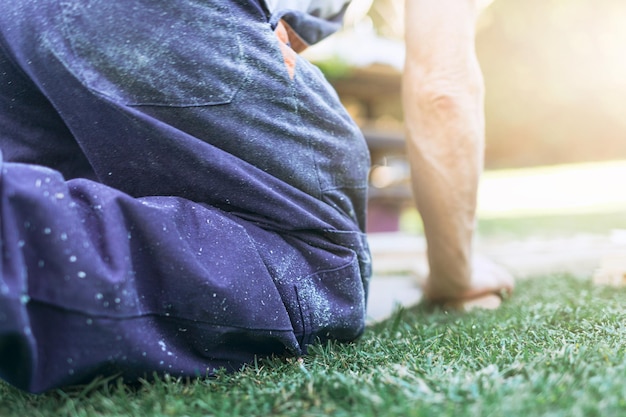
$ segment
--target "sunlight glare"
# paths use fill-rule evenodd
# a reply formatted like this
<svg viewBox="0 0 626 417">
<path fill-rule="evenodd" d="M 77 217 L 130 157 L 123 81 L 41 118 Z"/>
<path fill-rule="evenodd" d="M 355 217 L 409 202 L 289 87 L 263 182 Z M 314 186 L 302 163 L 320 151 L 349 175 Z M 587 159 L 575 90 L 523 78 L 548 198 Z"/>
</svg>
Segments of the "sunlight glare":
<svg viewBox="0 0 626 417">
<path fill-rule="evenodd" d="M 479 217 L 509 217 L 529 215 L 566 214 L 593 212 L 605 212 L 626 209 L 626 189 L 624 185 L 626 178 L 626 161 L 610 161 L 612 162 L 578 164 L 486 172 L 481 182 L 478 199 L 478 207 Z"/>
</svg>

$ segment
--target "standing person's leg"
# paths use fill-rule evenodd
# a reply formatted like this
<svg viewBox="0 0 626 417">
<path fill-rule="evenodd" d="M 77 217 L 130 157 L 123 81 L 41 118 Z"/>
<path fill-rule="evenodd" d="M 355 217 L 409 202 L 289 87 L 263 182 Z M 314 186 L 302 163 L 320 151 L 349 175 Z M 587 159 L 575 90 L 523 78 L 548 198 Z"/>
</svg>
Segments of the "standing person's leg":
<svg viewBox="0 0 626 417">
<path fill-rule="evenodd" d="M 96 375 L 120 372 L 130 379 L 155 372 L 190 376 L 211 374 L 218 367 L 236 369 L 256 355 L 302 353 L 315 338 L 352 340 L 363 330 L 369 260 L 362 228 L 368 158 L 362 138 L 319 73 L 299 57 L 292 61 L 258 10 L 233 2 L 188 2 L 14 1 L 0 20 L 0 35 L 4 52 L 0 54 L 0 145 L 5 155 L 0 190 L 3 263 L 0 281 L 0 376 L 31 392 L 83 381 Z"/>
</svg>

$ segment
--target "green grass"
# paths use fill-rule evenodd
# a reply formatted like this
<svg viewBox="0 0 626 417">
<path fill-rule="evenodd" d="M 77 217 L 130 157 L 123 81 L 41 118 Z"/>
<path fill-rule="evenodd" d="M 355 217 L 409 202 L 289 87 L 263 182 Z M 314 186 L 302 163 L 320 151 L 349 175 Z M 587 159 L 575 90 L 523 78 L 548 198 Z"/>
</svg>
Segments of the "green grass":
<svg viewBox="0 0 626 417">
<path fill-rule="evenodd" d="M 565 237 L 580 234 L 598 234 L 605 235 L 616 229 L 626 229 L 626 210 L 601 213 L 574 213 L 554 215 L 549 214 L 520 217 L 487 217 L 479 218 L 477 222 L 477 231 L 479 236 L 489 238 L 523 239 L 529 237 L 549 238 L 554 237 Z M 401 217 L 400 228 L 404 232 L 423 235 L 423 225 L 418 213 L 415 209 L 410 208 L 405 211 Z"/>
<path fill-rule="evenodd" d="M 516 295 L 495 312 L 478 311 L 466 314 L 427 309 L 423 307 L 397 311 L 391 319 L 370 328 L 358 342 L 346 345 L 331 344 L 317 347 L 301 361 L 277 359 L 259 362 L 240 373 L 203 381 L 185 381 L 170 379 L 130 387 L 117 383 L 95 382 L 88 386 L 36 396 L 22 393 L 0 383 L 0 416 L 265 416 L 272 415 L 295 416 L 609 416 L 626 415 L 626 332 L 625 319 L 626 291 L 592 286 L 588 280 L 554 275 L 519 282 Z"/>
<path fill-rule="evenodd" d="M 626 210 L 601 213 L 584 213 L 560 215 L 542 215 L 514 218 L 487 218 L 479 219 L 477 226 L 478 233 L 482 236 L 489 237 L 500 237 L 517 239 L 530 236 L 547 238 L 569 236 L 579 234 L 598 234 L 605 235 L 616 229 L 626 229 Z"/>
</svg>

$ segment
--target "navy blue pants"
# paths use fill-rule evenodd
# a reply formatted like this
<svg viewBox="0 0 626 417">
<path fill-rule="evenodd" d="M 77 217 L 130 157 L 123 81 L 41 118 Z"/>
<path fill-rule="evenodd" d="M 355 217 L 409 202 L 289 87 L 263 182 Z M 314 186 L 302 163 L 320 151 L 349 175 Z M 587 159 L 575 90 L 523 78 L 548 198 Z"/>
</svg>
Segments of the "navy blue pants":
<svg viewBox="0 0 626 417">
<path fill-rule="evenodd" d="M 315 340 L 351 341 L 363 333 L 370 261 L 363 229 L 369 156 L 362 136 L 319 71 L 280 42 L 263 11 L 244 0 L 3 0 L 0 16 L 0 148 L 3 154 L 0 181 L 1 274 L 0 279 L 0 377 L 18 387 L 33 392 L 85 382 L 96 376 L 120 374 L 129 380 L 154 374 L 199 377 L 210 375 L 220 368 L 236 370 L 260 355 L 302 355 Z"/>
</svg>

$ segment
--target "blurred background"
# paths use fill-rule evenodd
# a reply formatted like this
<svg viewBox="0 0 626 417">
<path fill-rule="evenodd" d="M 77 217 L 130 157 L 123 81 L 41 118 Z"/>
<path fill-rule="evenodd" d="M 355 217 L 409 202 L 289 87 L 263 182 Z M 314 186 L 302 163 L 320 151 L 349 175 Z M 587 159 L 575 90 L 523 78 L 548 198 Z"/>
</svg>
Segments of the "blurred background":
<svg viewBox="0 0 626 417">
<path fill-rule="evenodd" d="M 547 216 L 577 215 L 601 212 L 613 226 L 626 226 L 626 145 L 626 2 L 618 0 L 485 0 L 485 9 L 479 21 L 476 45 L 486 84 L 486 168 L 479 206 L 487 229 L 489 218 L 512 217 L 538 220 Z M 307 57 L 320 67 L 337 90 L 342 100 L 365 134 L 372 152 L 373 164 L 370 178 L 371 198 L 369 232 L 419 229 L 408 189 L 408 167 L 405 159 L 400 98 L 401 73 L 404 59 L 403 34 L 403 0 L 355 0 L 349 9 L 344 30 L 306 52 Z"/>
</svg>

